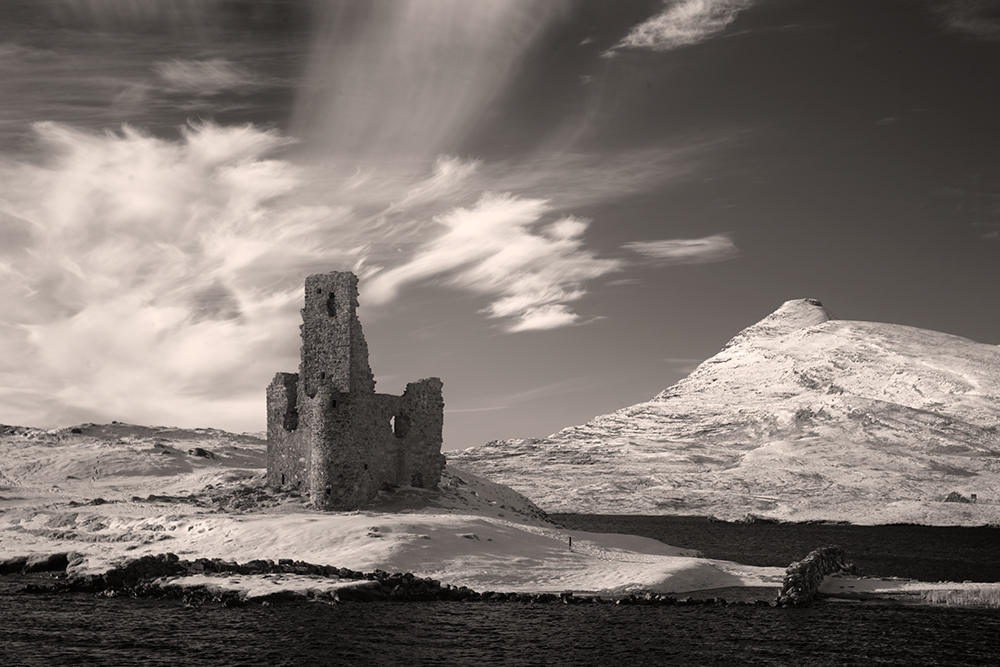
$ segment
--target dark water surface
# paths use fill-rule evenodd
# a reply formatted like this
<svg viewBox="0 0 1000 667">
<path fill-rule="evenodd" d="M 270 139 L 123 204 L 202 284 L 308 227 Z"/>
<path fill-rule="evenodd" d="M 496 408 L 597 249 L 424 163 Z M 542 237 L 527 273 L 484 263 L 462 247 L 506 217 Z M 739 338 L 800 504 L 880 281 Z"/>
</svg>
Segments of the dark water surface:
<svg viewBox="0 0 1000 667">
<path fill-rule="evenodd" d="M 742 607 L 650 607 L 599 605 L 550 605 L 478 603 L 361 603 L 333 605 L 306 602 L 230 609 L 217 604 L 185 609 L 178 601 L 97 598 L 89 595 L 0 595 L 0 663 L 11 666 L 100 665 L 114 666 L 251 665 L 971 665 L 995 665 L 999 659 L 1000 614 L 995 611 L 873 603 L 824 603 L 805 609 Z"/>
<path fill-rule="evenodd" d="M 940 607 L 892 602 L 820 602 L 808 608 L 578 605 L 515 603 L 348 603 L 336 605 L 308 602 L 229 608 L 214 603 L 191 608 L 176 600 L 100 598 L 85 594 L 23 594 L 15 577 L 0 577 L 0 667 L 82 665 L 122 666 L 339 665 L 715 665 L 1000 665 L 1000 610 Z M 644 534 L 678 546 L 700 549 L 708 556 L 761 565 L 786 565 L 821 544 L 839 543 L 867 574 L 910 576 L 926 580 L 998 581 L 998 529 L 939 529 L 911 526 L 742 525 L 713 523 L 688 517 L 560 516 L 554 517 L 565 526 L 585 530 Z"/>
<path fill-rule="evenodd" d="M 640 535 L 653 538 L 674 546 L 699 550 L 707 557 L 760 566 L 787 566 L 820 546 L 835 545 L 843 547 L 848 559 L 858 566 L 860 574 L 868 576 L 894 576 L 927 581 L 951 581 L 1000 582 L 1000 527 L 944 527 L 909 525 L 862 526 L 826 524 L 741 524 L 709 521 L 703 517 L 677 516 L 578 515 L 557 514 L 549 517 L 567 529 Z"/>
</svg>

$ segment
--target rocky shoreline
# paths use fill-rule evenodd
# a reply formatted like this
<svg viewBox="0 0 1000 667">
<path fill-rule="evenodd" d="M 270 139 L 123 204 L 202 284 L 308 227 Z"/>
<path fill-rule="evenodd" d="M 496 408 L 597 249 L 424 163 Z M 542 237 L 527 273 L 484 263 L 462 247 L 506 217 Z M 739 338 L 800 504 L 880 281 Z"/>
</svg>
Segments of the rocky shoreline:
<svg viewBox="0 0 1000 667">
<path fill-rule="evenodd" d="M 645 589 L 599 591 L 529 592 L 476 591 L 466 586 L 455 586 L 407 572 L 363 571 L 290 559 L 238 561 L 218 558 L 185 560 L 170 552 L 134 558 L 101 573 L 81 571 L 87 556 L 75 551 L 0 559 L 0 581 L 6 591 L 27 594 L 88 593 L 103 597 L 123 597 L 179 600 L 187 606 L 218 604 L 228 607 L 307 601 L 334 604 L 352 602 L 455 602 L 685 606 L 802 608 L 824 598 L 934 603 L 927 591 L 949 591 L 950 587 L 930 584 L 909 591 L 908 581 L 860 578 L 840 547 L 832 546 L 817 549 L 787 567 L 782 588 L 753 586 L 691 591 L 682 598 Z M 768 599 L 757 597 L 777 593 Z"/>
<path fill-rule="evenodd" d="M 453 586 L 409 573 L 390 573 L 380 570 L 366 573 L 338 567 L 293 560 L 254 560 L 243 563 L 214 559 L 183 560 L 171 553 L 143 556 L 99 574 L 73 572 L 74 566 L 83 560 L 83 555 L 71 552 L 33 558 L 21 557 L 0 561 L 0 575 L 37 575 L 18 588 L 21 593 L 65 593 L 84 592 L 106 597 L 122 597 L 178 599 L 187 604 L 217 603 L 229 606 L 310 600 L 329 603 L 386 601 L 407 602 L 425 602 L 429 601 L 556 604 L 677 605 L 712 606 L 776 606 L 776 602 L 767 600 L 735 601 L 716 596 L 700 599 L 690 597 L 678 598 L 645 590 L 605 597 L 571 592 L 543 593 L 476 591 L 464 586 Z M 334 589 L 322 590 L 319 586 L 293 590 L 281 590 L 262 595 L 251 596 L 223 587 L 226 578 L 236 575 L 251 576 L 289 575 L 314 578 L 341 584 Z M 185 578 L 200 575 L 218 579 L 219 584 L 183 584 Z M 49 573 L 50 579 L 38 578 L 39 573 Z"/>
</svg>

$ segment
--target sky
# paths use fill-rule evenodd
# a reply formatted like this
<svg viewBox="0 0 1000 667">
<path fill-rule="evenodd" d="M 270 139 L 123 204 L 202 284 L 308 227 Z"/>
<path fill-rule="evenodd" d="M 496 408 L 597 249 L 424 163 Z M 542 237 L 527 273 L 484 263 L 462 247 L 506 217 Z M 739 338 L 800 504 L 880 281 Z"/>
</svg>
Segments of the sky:
<svg viewBox="0 0 1000 667">
<path fill-rule="evenodd" d="M 275 373 L 297 371 L 302 283 L 312 273 L 350 270 L 360 276 L 361 319 L 379 392 L 401 393 L 407 382 L 434 375 L 444 380 L 446 451 L 514 437 L 540 437 L 654 396 L 790 298 L 817 298 L 839 318 L 905 324 L 1000 345 L 1000 2 L 988 0 L 132 0 L 5 0 L 0 32 L 0 422 L 46 428 L 112 421 L 257 432 L 265 428 L 264 389 Z"/>
</svg>

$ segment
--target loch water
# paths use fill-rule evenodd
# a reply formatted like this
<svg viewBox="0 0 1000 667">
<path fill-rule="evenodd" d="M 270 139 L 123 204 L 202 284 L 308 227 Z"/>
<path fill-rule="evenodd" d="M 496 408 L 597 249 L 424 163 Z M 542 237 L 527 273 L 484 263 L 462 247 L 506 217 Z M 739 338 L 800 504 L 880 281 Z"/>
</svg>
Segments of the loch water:
<svg viewBox="0 0 1000 667">
<path fill-rule="evenodd" d="M 748 565 L 784 567 L 822 546 L 835 545 L 844 549 L 847 560 L 853 562 L 862 576 L 897 577 L 933 582 L 948 581 L 1000 582 L 1000 527 L 927 526 L 910 524 L 858 525 L 831 523 L 734 523 L 710 520 L 706 517 L 657 515 L 595 515 L 551 514 L 550 519 L 570 530 L 638 535 L 655 539 L 674 546 L 698 550 L 706 558 L 734 561 Z"/>
<path fill-rule="evenodd" d="M 87 594 L 23 594 L 16 578 L 0 577 L 0 665 L 15 667 L 78 665 L 124 666 L 345 665 L 1000 665 L 1000 610 L 935 606 L 888 601 L 822 601 L 802 610 L 748 606 L 651 606 L 461 602 L 406 603 L 392 602 L 330 604 L 307 601 L 227 608 L 216 603 L 187 607 L 181 601 L 98 597 Z M 565 526 L 579 529 L 671 534 L 666 542 L 700 549 L 712 558 L 720 549 L 737 561 L 783 559 L 812 545 L 850 540 L 845 549 L 862 553 L 867 568 L 904 564 L 915 571 L 940 572 L 948 565 L 976 581 L 988 581 L 996 563 L 999 529 L 926 529 L 922 527 L 793 526 L 714 524 L 688 517 L 558 517 Z"/>
<path fill-rule="evenodd" d="M 336 605 L 304 602 L 234 608 L 211 604 L 189 609 L 176 600 L 110 599 L 81 594 L 59 595 L 0 595 L 0 663 L 10 666 L 43 667 L 62 665 L 140 666 L 338 665 L 996 665 L 1000 659 L 1000 611 L 866 602 L 826 602 L 807 608 L 575 605 L 515 603 L 348 603 Z"/>
</svg>

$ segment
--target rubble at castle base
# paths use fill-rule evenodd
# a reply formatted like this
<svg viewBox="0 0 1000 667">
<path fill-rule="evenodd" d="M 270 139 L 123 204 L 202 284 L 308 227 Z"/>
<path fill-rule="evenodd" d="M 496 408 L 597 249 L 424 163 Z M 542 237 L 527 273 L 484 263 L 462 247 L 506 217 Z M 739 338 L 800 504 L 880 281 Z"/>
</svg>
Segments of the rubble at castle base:
<svg viewBox="0 0 1000 667">
<path fill-rule="evenodd" d="M 375 393 L 366 344 L 357 315 L 357 278 L 353 274 L 337 272 L 310 276 L 306 281 L 300 373 L 278 373 L 267 389 L 268 445 L 268 485 L 277 488 L 295 488 L 307 493 L 316 508 L 328 510 L 357 509 L 373 499 L 381 489 L 404 485 L 434 489 L 438 485 L 446 458 L 441 454 L 443 419 L 442 381 L 435 377 L 408 384 L 402 396 Z"/>
</svg>

